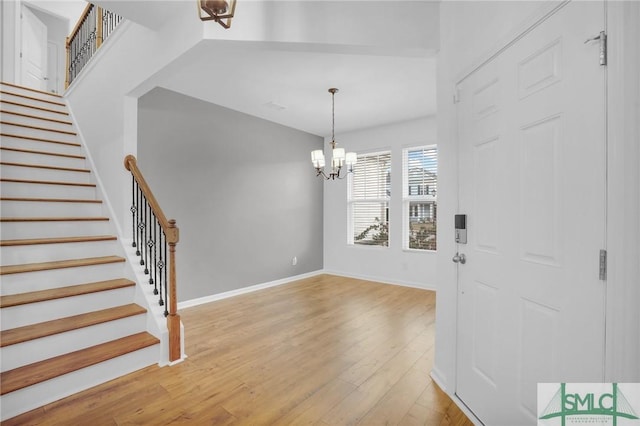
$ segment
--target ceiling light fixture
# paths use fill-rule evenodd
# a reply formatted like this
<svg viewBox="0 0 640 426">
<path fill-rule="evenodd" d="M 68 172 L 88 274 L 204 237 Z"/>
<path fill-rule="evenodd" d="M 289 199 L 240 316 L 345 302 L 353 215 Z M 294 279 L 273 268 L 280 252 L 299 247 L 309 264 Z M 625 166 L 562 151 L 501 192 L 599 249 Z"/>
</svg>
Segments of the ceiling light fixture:
<svg viewBox="0 0 640 426">
<path fill-rule="evenodd" d="M 332 139 L 330 143 L 332 148 L 331 171 L 328 175 L 324 173 L 325 159 L 323 150 L 315 150 L 311 152 L 312 163 L 317 172 L 316 176 L 322 176 L 326 180 L 343 179 L 347 174 L 341 176 L 340 173 L 345 164 L 347 167 L 347 173 L 353 173 L 353 167 L 357 162 L 357 156 L 355 152 L 349 152 L 345 154 L 345 148 L 337 148 L 337 143 L 335 140 L 335 105 L 334 98 L 339 89 L 335 88 L 331 88 L 327 90 L 332 94 Z"/>
<path fill-rule="evenodd" d="M 208 21 L 213 20 L 217 22 L 226 29 L 230 28 L 231 24 L 231 20 L 234 16 L 236 4 L 236 0 L 197 0 L 198 6 L 199 16 L 202 21 Z"/>
</svg>

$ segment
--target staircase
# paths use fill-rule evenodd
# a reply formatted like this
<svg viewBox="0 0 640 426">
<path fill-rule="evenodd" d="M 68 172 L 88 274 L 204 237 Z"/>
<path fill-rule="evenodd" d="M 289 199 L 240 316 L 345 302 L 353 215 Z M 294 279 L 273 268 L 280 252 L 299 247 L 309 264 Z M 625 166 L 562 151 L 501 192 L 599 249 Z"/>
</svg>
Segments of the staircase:
<svg viewBox="0 0 640 426">
<path fill-rule="evenodd" d="M 147 310 L 136 304 L 136 284 L 130 278 L 123 250 L 116 237 L 88 165 L 63 98 L 1 82 L 0 205 L 0 307 L 1 321 L 0 344 L 1 373 L 0 378 L 0 413 L 3 420 L 128 373 L 159 362 L 160 356 L 159 340 L 147 332 Z"/>
</svg>

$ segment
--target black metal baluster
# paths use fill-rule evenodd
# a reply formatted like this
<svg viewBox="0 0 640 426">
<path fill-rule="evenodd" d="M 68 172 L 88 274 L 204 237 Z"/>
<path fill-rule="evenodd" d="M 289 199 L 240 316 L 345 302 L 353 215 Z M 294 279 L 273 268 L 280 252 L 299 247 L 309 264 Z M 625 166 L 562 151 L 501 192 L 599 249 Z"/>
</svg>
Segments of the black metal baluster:
<svg viewBox="0 0 640 426">
<path fill-rule="evenodd" d="M 135 197 L 136 190 L 135 192 L 136 184 L 135 178 L 132 174 L 132 204 L 130 209 L 132 216 L 132 247 L 136 247 L 137 246 L 136 239 L 136 226 L 135 213 L 137 209 L 135 202 L 136 198 Z"/>
<path fill-rule="evenodd" d="M 140 244 L 141 255 L 140 256 L 140 265 L 145 267 L 145 258 L 146 244 L 143 243 L 146 241 L 145 232 L 145 228 L 146 206 L 146 200 L 144 194 L 141 194 L 141 207 L 142 209 L 140 221 L 141 225 Z"/>
<path fill-rule="evenodd" d="M 151 230 L 150 226 L 152 225 L 151 218 L 151 208 L 145 196 L 145 204 L 146 208 L 145 215 L 146 224 L 145 231 L 145 269 L 144 271 L 145 275 L 149 275 L 150 255 L 151 248 L 150 241 L 151 235 Z"/>
<path fill-rule="evenodd" d="M 148 246 L 149 244 L 149 255 L 150 271 L 149 284 L 154 284 L 154 278 L 153 278 L 156 267 L 155 250 L 156 252 L 155 245 L 156 242 L 155 237 L 155 233 L 157 220 L 154 212 L 151 212 L 151 220 L 149 223 L 150 227 Z"/>
<path fill-rule="evenodd" d="M 153 226 L 153 239 L 154 243 L 153 252 L 154 253 L 153 258 L 153 278 L 149 280 L 154 284 L 154 290 L 157 286 L 157 274 L 158 262 L 157 253 L 158 245 L 157 234 L 158 234 L 157 230 L 159 226 L 159 223 L 156 217 Z"/>
<path fill-rule="evenodd" d="M 158 240 L 159 246 L 160 258 L 158 263 L 159 275 L 159 287 L 157 284 L 154 290 L 154 294 L 157 295 L 159 294 L 158 287 L 162 290 L 162 281 L 163 275 L 162 273 L 165 266 L 162 249 L 163 245 L 163 238 L 164 232 L 161 228 L 160 230 L 159 241 Z"/>
<path fill-rule="evenodd" d="M 140 219 L 141 209 L 141 190 L 138 184 L 137 186 L 136 201 L 137 210 L 136 208 L 136 234 L 137 244 L 136 255 L 141 257 L 140 246 L 142 228 L 142 224 Z"/>
<path fill-rule="evenodd" d="M 140 263 L 143 266 L 145 266 L 144 273 L 146 274 L 148 271 L 146 263 L 147 244 L 146 243 L 147 239 L 146 235 L 147 231 L 146 225 L 147 209 L 148 206 L 146 198 L 143 193 L 141 196 L 142 208 L 143 206 L 142 218 L 143 228 L 142 226 L 141 241 L 142 251 Z"/>
</svg>

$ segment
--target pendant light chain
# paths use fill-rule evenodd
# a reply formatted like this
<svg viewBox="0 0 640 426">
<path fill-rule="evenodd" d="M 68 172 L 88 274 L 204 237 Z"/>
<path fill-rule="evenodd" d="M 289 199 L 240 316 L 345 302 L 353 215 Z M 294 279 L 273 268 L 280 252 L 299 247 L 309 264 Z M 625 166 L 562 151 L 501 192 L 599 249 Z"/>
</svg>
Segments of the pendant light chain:
<svg viewBox="0 0 640 426">
<path fill-rule="evenodd" d="M 335 93 L 339 90 L 335 88 L 332 88 L 328 90 L 332 95 L 332 141 L 331 143 L 332 149 L 336 149 L 335 148 L 337 144 L 335 141 Z"/>
</svg>

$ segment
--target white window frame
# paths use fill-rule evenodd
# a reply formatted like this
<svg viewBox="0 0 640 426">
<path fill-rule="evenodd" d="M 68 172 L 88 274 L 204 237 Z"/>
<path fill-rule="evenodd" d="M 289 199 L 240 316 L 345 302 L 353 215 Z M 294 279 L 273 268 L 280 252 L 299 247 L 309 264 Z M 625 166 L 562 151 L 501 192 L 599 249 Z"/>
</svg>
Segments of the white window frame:
<svg viewBox="0 0 640 426">
<path fill-rule="evenodd" d="M 353 194 L 353 182 L 354 176 L 358 171 L 358 166 L 364 163 L 363 158 L 384 155 L 389 155 L 389 170 L 391 174 L 391 158 L 392 154 L 390 149 L 373 152 L 357 153 L 358 161 L 354 167 L 354 173 L 350 173 L 348 178 L 347 199 L 347 244 L 354 247 L 381 248 L 385 249 L 389 248 L 391 240 L 390 223 L 391 225 L 391 194 L 384 197 L 368 198 L 355 198 Z M 389 217 L 387 221 L 389 231 L 388 236 L 387 245 L 373 245 L 359 244 L 354 241 L 354 206 L 359 203 L 386 203 Z M 389 185 L 389 190 L 391 189 L 391 185 Z"/>
<path fill-rule="evenodd" d="M 415 252 L 432 253 L 437 251 L 437 239 L 436 242 L 436 250 L 410 248 L 410 228 L 411 224 L 410 213 L 410 203 L 417 202 L 434 203 L 437 212 L 437 180 L 438 157 L 437 144 L 427 144 L 408 147 L 403 149 L 402 158 L 402 201 L 403 207 L 402 220 L 403 250 L 408 251 Z M 434 148 L 436 152 L 436 183 L 435 194 L 409 194 L 409 161 L 408 156 L 410 151 L 423 150 L 429 150 Z M 436 214 L 436 222 L 437 220 L 437 213 Z"/>
</svg>

